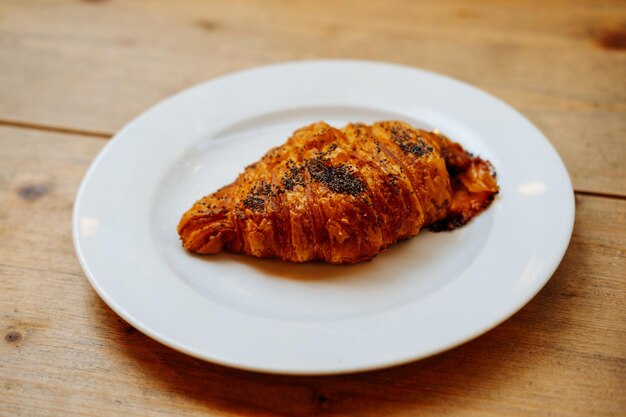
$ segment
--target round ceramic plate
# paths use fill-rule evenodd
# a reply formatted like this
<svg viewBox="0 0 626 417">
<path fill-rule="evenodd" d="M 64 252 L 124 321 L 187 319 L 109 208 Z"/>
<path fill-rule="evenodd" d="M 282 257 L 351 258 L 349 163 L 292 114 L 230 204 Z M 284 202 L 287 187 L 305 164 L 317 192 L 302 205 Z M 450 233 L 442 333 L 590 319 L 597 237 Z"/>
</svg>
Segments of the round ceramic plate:
<svg viewBox="0 0 626 417">
<path fill-rule="evenodd" d="M 443 351 L 484 333 L 514 314 L 543 287 L 562 259 L 571 235 L 574 216 L 573 190 L 564 165 L 550 143 L 526 118 L 501 101 L 467 84 L 423 70 L 387 64 L 355 61 L 306 61 L 276 65 L 240 72 L 203 83 L 174 96 L 146 111 L 125 127 L 104 148 L 86 174 L 74 205 L 73 226 L 75 247 L 86 276 L 102 299 L 120 316 L 147 335 L 175 349 L 209 361 L 240 368 L 274 373 L 326 374 L 369 370 L 404 363 Z M 288 263 L 226 254 L 205 257 L 193 256 L 182 249 L 176 230 L 178 220 L 194 201 L 233 181 L 245 166 L 260 158 L 270 147 L 283 143 L 295 129 L 321 119 L 339 128 L 351 121 L 370 122 L 389 119 L 402 120 L 422 129 L 437 129 L 494 164 L 502 191 L 491 207 L 464 227 L 449 233 L 423 232 L 411 240 L 395 245 L 369 262 L 351 266 Z"/>
</svg>

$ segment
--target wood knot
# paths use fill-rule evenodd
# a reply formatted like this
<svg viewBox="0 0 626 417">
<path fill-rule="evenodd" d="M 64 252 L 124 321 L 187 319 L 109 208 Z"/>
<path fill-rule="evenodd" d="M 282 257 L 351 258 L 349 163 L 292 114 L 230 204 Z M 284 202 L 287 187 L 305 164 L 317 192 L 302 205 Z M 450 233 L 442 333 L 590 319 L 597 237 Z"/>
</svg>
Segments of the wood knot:
<svg viewBox="0 0 626 417">
<path fill-rule="evenodd" d="M 130 325 L 124 329 L 124 333 L 128 335 L 132 335 L 136 333 L 137 333 L 137 329 Z"/>
<path fill-rule="evenodd" d="M 17 331 L 13 330 L 11 330 L 6 334 L 4 340 L 8 343 L 17 343 L 22 340 L 23 337 L 21 333 Z"/>
<path fill-rule="evenodd" d="M 197 22 L 198 26 L 205 30 L 210 31 L 217 29 L 219 25 L 215 22 L 211 20 L 203 19 L 202 19 Z"/>
<path fill-rule="evenodd" d="M 457 13 L 458 17 L 463 18 L 472 18 L 477 17 L 477 13 L 475 11 L 466 9 L 460 9 Z"/>
<path fill-rule="evenodd" d="M 332 402 L 327 395 L 318 392 L 314 392 L 313 395 L 313 401 L 316 407 L 323 410 L 327 410 L 331 408 Z"/>
<path fill-rule="evenodd" d="M 622 29 L 613 29 L 611 30 L 606 30 L 602 32 L 596 37 L 596 41 L 599 46 L 606 49 L 612 50 L 616 50 L 621 51 L 626 50 L 626 30 Z"/>
<path fill-rule="evenodd" d="M 36 200 L 40 198 L 47 193 L 48 193 L 49 189 L 47 185 L 41 184 L 35 184 L 33 185 L 28 185 L 21 187 L 17 191 L 17 193 L 20 198 L 28 201 L 32 201 Z"/>
</svg>

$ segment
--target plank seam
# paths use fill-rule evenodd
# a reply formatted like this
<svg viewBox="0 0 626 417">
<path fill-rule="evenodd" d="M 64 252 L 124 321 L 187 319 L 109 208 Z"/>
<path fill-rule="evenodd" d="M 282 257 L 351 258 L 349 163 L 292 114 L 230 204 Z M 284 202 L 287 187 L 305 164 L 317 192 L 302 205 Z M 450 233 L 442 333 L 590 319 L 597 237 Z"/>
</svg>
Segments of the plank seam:
<svg viewBox="0 0 626 417">
<path fill-rule="evenodd" d="M 3 126 L 19 128 L 58 133 L 92 137 L 103 139 L 109 139 L 114 135 L 111 133 L 87 130 L 57 126 L 33 123 L 14 120 L 0 119 L 0 126 Z"/>
<path fill-rule="evenodd" d="M 598 192 L 582 190 L 574 190 L 575 194 L 578 195 L 604 198 L 622 200 L 626 200 L 626 195 L 622 195 L 610 193 L 602 192 Z"/>
</svg>

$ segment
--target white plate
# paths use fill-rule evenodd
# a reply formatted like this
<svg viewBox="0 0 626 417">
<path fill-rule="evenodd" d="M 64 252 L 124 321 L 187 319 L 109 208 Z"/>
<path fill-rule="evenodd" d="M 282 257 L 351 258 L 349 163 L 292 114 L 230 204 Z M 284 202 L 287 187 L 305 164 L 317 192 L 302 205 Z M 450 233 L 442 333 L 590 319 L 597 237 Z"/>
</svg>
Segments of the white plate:
<svg viewBox="0 0 626 417">
<path fill-rule="evenodd" d="M 173 348 L 202 359 L 249 370 L 296 374 L 326 374 L 376 369 L 422 358 L 463 343 L 498 325 L 528 302 L 550 278 L 563 256 L 571 235 L 574 216 L 573 190 L 563 163 L 545 137 L 525 118 L 503 102 L 467 84 L 426 71 L 389 64 L 353 61 L 307 61 L 276 65 L 240 72 L 203 83 L 172 97 L 145 112 L 120 131 L 104 148 L 86 174 L 76 200 L 73 219 L 74 241 L 79 260 L 94 289 L 115 312 L 145 334 Z M 340 128 L 349 121 L 372 121 L 395 118 L 429 130 L 436 128 L 495 165 L 502 191 L 492 206 L 465 227 L 449 233 L 426 233 L 393 247 L 370 262 L 352 266 L 298 265 L 225 254 L 209 257 L 191 256 L 182 249 L 176 230 L 177 221 L 195 200 L 234 180 L 237 174 L 272 146 L 283 143 L 294 129 L 320 119 Z"/>
</svg>

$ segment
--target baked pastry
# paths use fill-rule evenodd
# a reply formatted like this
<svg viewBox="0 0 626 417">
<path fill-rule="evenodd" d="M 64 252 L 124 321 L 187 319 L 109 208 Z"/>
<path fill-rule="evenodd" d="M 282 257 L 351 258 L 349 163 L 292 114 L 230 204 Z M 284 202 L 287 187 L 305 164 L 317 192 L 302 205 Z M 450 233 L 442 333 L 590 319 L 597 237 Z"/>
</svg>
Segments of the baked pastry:
<svg viewBox="0 0 626 417">
<path fill-rule="evenodd" d="M 340 130 L 320 121 L 295 131 L 284 145 L 272 149 L 257 162 L 247 167 L 234 182 L 199 200 L 181 218 L 178 231 L 184 247 L 189 251 L 200 254 L 215 254 L 223 250 L 263 258 L 277 258 L 294 262 L 321 260 L 335 264 L 350 264 L 369 260 L 395 242 L 415 236 L 424 226 L 436 231 L 450 230 L 463 225 L 489 205 L 498 191 L 494 169 L 489 162 L 469 154 L 458 144 L 437 133 L 415 129 L 403 122 L 387 121 L 367 125 L 359 123 L 351 124 Z"/>
</svg>

